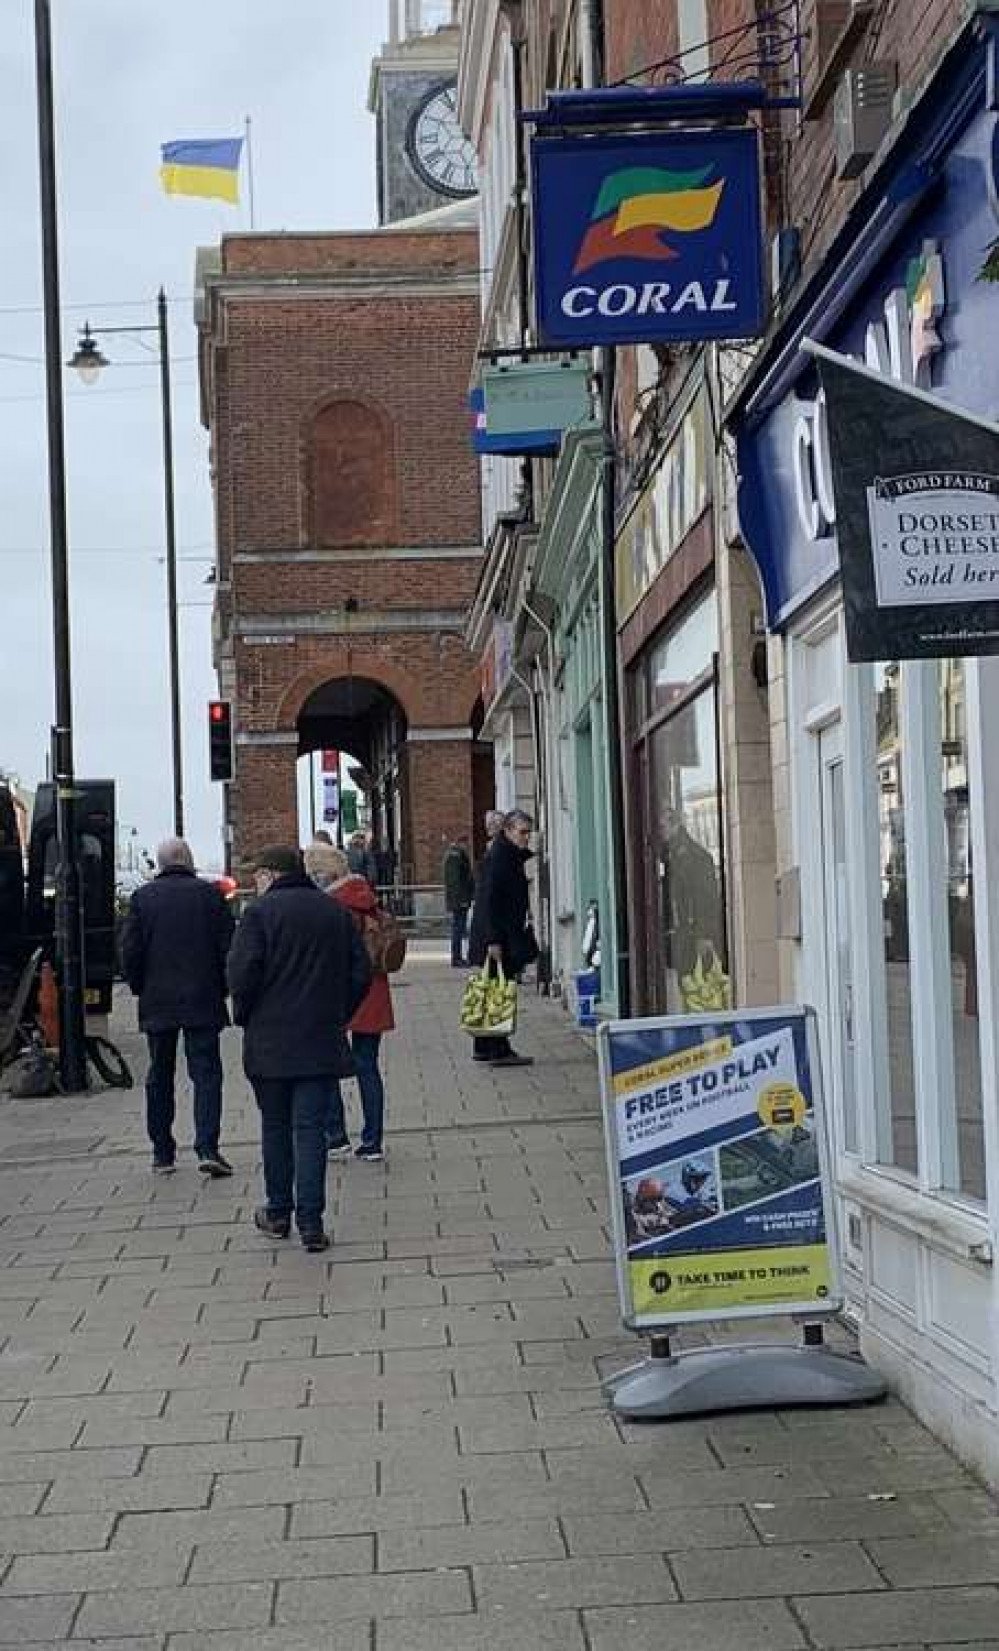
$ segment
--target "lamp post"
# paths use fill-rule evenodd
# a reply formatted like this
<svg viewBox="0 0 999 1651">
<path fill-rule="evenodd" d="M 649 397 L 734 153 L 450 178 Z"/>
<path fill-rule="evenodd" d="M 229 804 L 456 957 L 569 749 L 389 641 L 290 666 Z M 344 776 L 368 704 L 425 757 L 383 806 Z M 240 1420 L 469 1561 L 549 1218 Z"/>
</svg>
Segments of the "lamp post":
<svg viewBox="0 0 999 1651">
<path fill-rule="evenodd" d="M 60 1075 L 64 1093 L 77 1093 L 87 1089 L 87 1063 L 85 1037 L 83 925 L 77 825 L 73 745 L 68 550 L 63 403 L 61 373 L 60 307 L 50 0 L 34 0 L 40 195 L 42 239 L 51 554 L 55 721 L 51 732 L 51 770 L 55 788 L 57 858 L 55 900 L 55 935 L 60 1021 Z"/>
<path fill-rule="evenodd" d="M 173 815 L 174 835 L 184 837 L 184 827 L 180 680 L 172 417 L 167 297 L 162 287 L 157 300 L 158 317 L 156 326 L 100 327 L 101 334 L 136 334 L 156 332 L 158 337 L 161 384 L 169 658 L 173 792 Z M 69 364 L 86 384 L 93 384 L 110 363 L 101 352 L 88 321 L 82 329 L 78 346 Z"/>
</svg>

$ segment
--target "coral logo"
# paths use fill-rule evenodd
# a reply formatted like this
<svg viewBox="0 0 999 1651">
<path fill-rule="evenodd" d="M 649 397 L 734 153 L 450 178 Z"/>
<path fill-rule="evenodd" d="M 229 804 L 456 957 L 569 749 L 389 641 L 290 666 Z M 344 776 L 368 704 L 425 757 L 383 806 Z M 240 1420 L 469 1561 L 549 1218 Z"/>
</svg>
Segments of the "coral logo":
<svg viewBox="0 0 999 1651">
<path fill-rule="evenodd" d="M 695 171 L 679 172 L 657 167 L 632 167 L 610 173 L 602 183 L 591 216 L 590 225 L 577 252 L 573 272 L 576 276 L 606 261 L 623 258 L 660 261 L 679 257 L 678 251 L 664 237 L 664 231 L 683 236 L 708 228 L 715 220 L 726 179 L 708 182 L 716 168 L 712 164 Z"/>
</svg>

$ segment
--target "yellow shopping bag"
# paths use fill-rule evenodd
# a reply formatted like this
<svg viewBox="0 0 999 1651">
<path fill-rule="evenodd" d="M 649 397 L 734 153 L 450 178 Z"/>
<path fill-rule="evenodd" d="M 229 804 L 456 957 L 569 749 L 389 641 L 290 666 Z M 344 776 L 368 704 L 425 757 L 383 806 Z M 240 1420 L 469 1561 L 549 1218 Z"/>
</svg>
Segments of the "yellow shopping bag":
<svg viewBox="0 0 999 1651">
<path fill-rule="evenodd" d="M 473 1037 L 507 1037 L 512 1035 L 516 1027 L 517 995 L 516 981 L 507 979 L 501 963 L 487 962 L 482 971 L 469 977 L 462 1001 L 460 1020 L 462 1028 Z"/>
</svg>

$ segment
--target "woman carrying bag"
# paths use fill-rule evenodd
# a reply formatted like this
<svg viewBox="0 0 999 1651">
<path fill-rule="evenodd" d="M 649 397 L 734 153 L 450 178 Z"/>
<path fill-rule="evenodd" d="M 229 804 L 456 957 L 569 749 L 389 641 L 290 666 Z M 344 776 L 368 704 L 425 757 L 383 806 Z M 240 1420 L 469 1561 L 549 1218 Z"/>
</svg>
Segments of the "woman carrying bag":
<svg viewBox="0 0 999 1651">
<path fill-rule="evenodd" d="M 533 856 L 528 844 L 533 824 L 531 817 L 519 809 L 505 815 L 502 828 L 494 839 L 483 862 L 472 919 L 469 960 L 474 966 L 487 969 L 501 968 L 508 979 L 516 979 L 538 956 L 538 947 L 530 924 L 529 891 L 525 865 Z M 531 1058 L 515 1054 L 507 1037 L 474 1037 L 474 1059 L 498 1067 L 519 1067 L 533 1065 Z"/>
</svg>

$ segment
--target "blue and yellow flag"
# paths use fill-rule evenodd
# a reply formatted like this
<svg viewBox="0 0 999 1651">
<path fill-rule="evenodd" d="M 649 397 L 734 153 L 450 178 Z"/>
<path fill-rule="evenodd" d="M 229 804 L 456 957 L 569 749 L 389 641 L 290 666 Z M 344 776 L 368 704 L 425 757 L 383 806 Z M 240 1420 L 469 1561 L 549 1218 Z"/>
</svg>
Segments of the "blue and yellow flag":
<svg viewBox="0 0 999 1651">
<path fill-rule="evenodd" d="M 239 169 L 243 138 L 197 140 L 180 140 L 161 145 L 161 179 L 167 194 L 181 194 L 220 199 L 238 205 Z"/>
</svg>

